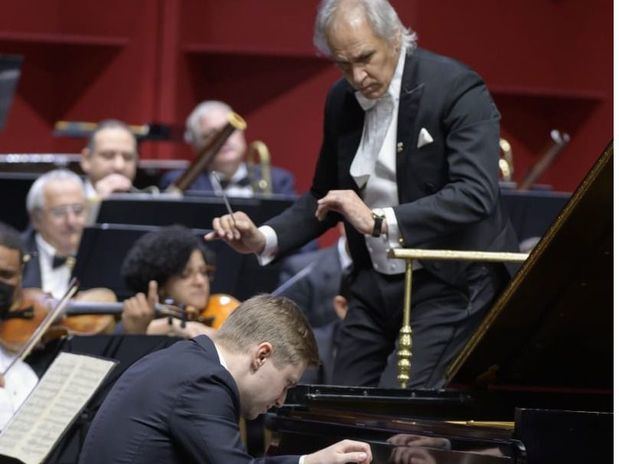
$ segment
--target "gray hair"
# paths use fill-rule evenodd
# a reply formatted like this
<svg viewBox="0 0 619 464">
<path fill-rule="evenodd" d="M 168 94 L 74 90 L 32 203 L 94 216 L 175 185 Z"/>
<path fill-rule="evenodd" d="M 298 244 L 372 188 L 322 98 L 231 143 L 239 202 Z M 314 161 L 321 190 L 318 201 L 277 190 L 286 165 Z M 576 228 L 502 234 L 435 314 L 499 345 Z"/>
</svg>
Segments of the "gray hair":
<svg viewBox="0 0 619 464">
<path fill-rule="evenodd" d="M 134 141 L 136 146 L 136 153 L 137 151 L 137 139 L 135 135 L 129 126 L 129 125 L 122 121 L 114 119 L 107 119 L 98 123 L 97 126 L 88 138 L 87 147 L 91 152 L 95 150 L 95 138 L 97 134 L 103 130 L 108 129 L 120 129 L 125 130 L 129 134 L 130 134 Z"/>
<path fill-rule="evenodd" d="M 197 105 L 188 117 L 186 121 L 186 129 L 184 135 L 185 141 L 195 147 L 201 146 L 202 138 L 200 131 L 200 126 L 199 124 L 201 119 L 210 112 L 214 110 L 221 110 L 227 112 L 232 112 L 232 108 L 227 104 L 221 101 L 215 100 L 206 100 Z"/>
<path fill-rule="evenodd" d="M 376 35 L 387 41 L 392 41 L 401 33 L 402 44 L 405 48 L 414 49 L 416 46 L 417 34 L 409 28 L 404 27 L 397 13 L 388 0 L 358 0 L 358 5 L 365 14 L 367 20 Z M 340 7 L 342 0 L 322 0 L 318 8 L 314 31 L 314 45 L 321 54 L 330 57 L 331 53 L 327 39 L 327 34 L 336 13 Z"/>
<path fill-rule="evenodd" d="M 50 182 L 57 181 L 67 181 L 76 183 L 83 191 L 83 183 L 81 178 L 73 172 L 65 169 L 57 169 L 48 172 L 40 176 L 32 185 L 27 195 L 26 202 L 26 207 L 29 214 L 32 215 L 35 211 L 44 208 L 44 192 L 45 188 Z"/>
</svg>

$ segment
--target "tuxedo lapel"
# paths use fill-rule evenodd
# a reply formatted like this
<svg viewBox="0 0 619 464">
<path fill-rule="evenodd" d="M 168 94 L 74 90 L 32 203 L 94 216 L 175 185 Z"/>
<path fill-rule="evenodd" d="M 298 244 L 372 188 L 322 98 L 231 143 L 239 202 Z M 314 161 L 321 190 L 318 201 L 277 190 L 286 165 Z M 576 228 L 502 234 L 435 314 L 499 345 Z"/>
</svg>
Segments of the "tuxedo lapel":
<svg viewBox="0 0 619 464">
<path fill-rule="evenodd" d="M 396 169 L 397 181 L 399 186 L 404 185 L 407 180 L 407 172 L 406 165 L 416 149 L 417 142 L 414 135 L 418 132 L 415 123 L 419 110 L 420 101 L 424 91 L 425 83 L 418 81 L 418 63 L 414 56 L 414 53 L 408 52 L 406 59 L 403 73 L 398 114 L 396 153 Z M 397 190 L 402 203 L 402 187 Z"/>
</svg>

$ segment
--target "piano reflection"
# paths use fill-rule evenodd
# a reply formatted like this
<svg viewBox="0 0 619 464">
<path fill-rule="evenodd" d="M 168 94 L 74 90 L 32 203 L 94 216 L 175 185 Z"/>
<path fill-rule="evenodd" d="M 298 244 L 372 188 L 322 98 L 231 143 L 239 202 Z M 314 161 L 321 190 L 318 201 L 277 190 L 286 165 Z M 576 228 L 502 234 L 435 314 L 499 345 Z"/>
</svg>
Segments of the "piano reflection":
<svg viewBox="0 0 619 464">
<path fill-rule="evenodd" d="M 494 306 L 479 328 L 447 371 L 447 387 L 441 391 L 300 385 L 291 391 L 283 408 L 267 416 L 267 426 L 272 435 L 269 454 L 305 453 L 346 438 L 365 440 L 372 444 L 375 463 L 480 463 L 612 463 L 612 392 L 613 264 L 612 239 L 613 147 L 611 142 Z"/>
</svg>

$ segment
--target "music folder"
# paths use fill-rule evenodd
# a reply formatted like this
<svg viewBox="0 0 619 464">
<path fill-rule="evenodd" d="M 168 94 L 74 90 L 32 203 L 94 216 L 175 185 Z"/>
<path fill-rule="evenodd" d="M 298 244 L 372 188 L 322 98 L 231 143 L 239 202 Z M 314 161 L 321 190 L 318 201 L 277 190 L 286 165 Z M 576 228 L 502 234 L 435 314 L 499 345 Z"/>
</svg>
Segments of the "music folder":
<svg viewBox="0 0 619 464">
<path fill-rule="evenodd" d="M 13 463 L 36 464 L 42 463 L 82 410 L 86 404 L 117 363 L 117 361 L 84 355 L 62 352 L 57 357 L 27 399 L 6 426 L 0 435 L 0 463 Z"/>
</svg>

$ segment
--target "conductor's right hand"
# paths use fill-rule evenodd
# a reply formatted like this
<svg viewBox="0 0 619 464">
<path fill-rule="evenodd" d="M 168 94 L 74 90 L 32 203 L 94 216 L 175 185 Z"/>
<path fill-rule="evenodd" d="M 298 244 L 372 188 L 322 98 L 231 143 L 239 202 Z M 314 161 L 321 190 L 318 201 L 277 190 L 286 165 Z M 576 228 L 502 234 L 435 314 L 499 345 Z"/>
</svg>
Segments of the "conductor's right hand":
<svg viewBox="0 0 619 464">
<path fill-rule="evenodd" d="M 228 214 L 220 217 L 213 220 L 213 231 L 205 235 L 204 239 L 208 241 L 219 239 L 226 241 L 237 252 L 246 254 L 251 253 L 260 253 L 265 249 L 266 241 L 264 234 L 258 230 L 256 226 L 248 216 L 244 212 L 237 211 L 232 215 Z"/>
</svg>

